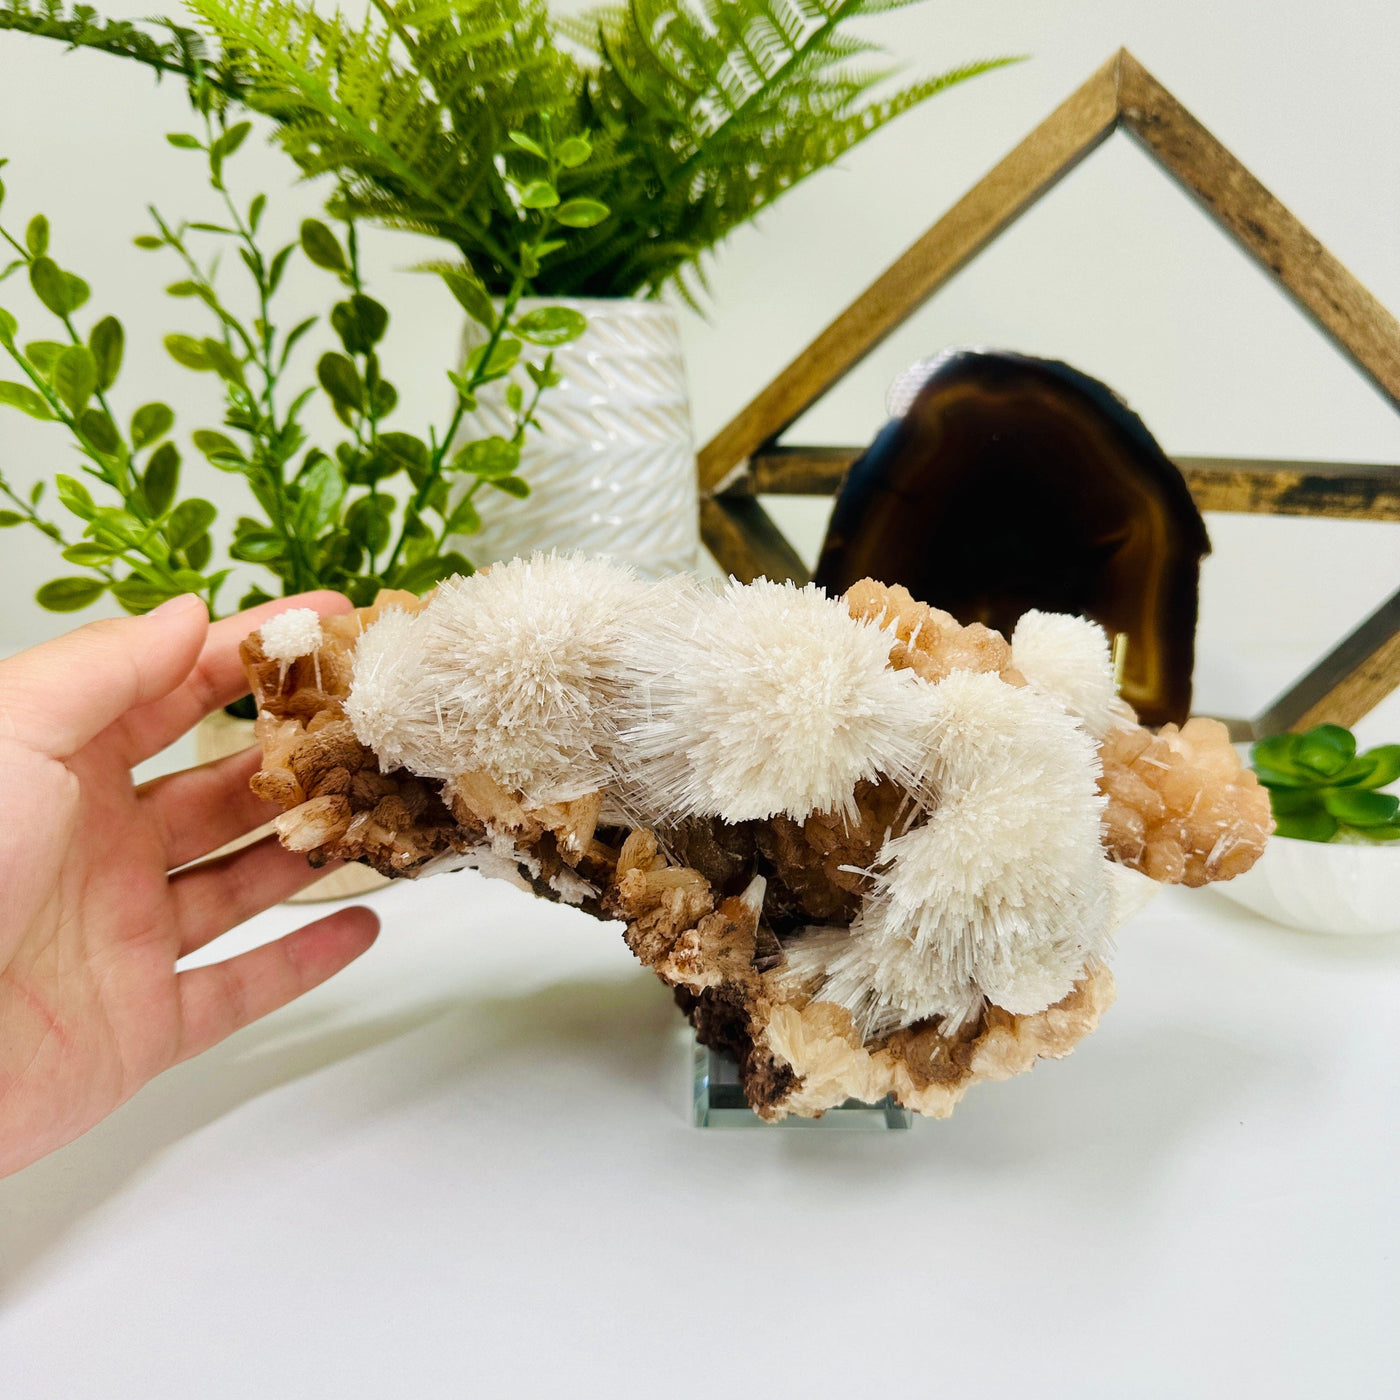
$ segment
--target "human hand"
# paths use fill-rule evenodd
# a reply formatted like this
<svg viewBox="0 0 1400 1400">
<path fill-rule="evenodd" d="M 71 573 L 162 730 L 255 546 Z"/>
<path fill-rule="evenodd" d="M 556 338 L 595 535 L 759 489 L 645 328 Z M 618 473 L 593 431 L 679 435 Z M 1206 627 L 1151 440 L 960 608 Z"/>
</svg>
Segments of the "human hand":
<svg viewBox="0 0 1400 1400">
<path fill-rule="evenodd" d="M 342 909 L 271 944 L 211 966 L 176 972 L 176 961 L 324 874 L 268 837 L 235 853 L 189 865 L 277 814 L 247 788 L 259 762 L 255 750 L 135 786 L 130 770 L 247 690 L 236 651 L 243 636 L 289 606 L 334 613 L 350 607 L 344 597 L 324 591 L 275 602 L 211 625 L 197 597 L 178 598 L 147 616 L 94 623 L 0 664 L 0 1178 L 81 1135 L 155 1076 L 321 983 L 370 947 L 378 922 L 368 909 Z"/>
</svg>

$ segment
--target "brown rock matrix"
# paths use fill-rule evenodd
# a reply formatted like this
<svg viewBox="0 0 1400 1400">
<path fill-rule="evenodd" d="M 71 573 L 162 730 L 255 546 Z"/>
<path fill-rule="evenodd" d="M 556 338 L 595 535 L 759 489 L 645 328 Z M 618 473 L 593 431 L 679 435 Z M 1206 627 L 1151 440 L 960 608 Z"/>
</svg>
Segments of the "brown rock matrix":
<svg viewBox="0 0 1400 1400">
<path fill-rule="evenodd" d="M 244 641 L 241 657 L 260 710 L 256 728 L 264 759 L 253 788 L 284 808 L 275 825 L 284 844 L 318 866 L 332 859 L 360 860 L 395 878 L 473 866 L 623 926 L 627 946 L 669 986 L 703 1042 L 734 1055 L 750 1102 L 761 1117 L 819 1114 L 849 1098 L 875 1102 L 888 1094 L 926 1116 L 945 1117 L 973 1083 L 1024 1073 L 1040 1058 L 1064 1056 L 1093 1028 L 1114 997 L 1109 968 L 1091 956 L 1069 996 L 1035 1014 L 1015 1015 L 988 1002 L 980 1015 L 949 1033 L 936 1017 L 863 1042 L 846 1008 L 814 997 L 821 980 L 797 971 L 789 951 L 809 937 L 843 940 L 860 913 L 886 842 L 925 821 L 928 813 L 897 782 L 859 782 L 852 819 L 833 812 L 735 823 L 698 817 L 650 831 L 629 820 L 617 794 L 605 788 L 565 801 L 534 805 L 480 771 L 443 781 L 383 765 L 359 739 L 346 712 L 358 639 L 387 606 L 415 613 L 424 605 L 408 594 L 384 594 L 369 608 L 324 621 L 317 650 L 289 661 L 270 658 L 258 633 Z M 1195 884 L 1229 877 L 1253 864 L 1269 828 L 1268 800 L 1213 722 L 1196 720 L 1154 735 L 1136 726 L 1114 729 L 1101 744 L 1106 854 L 1160 882 Z M 1026 683 L 1004 638 L 982 626 L 966 627 L 895 588 L 865 580 L 845 595 L 850 615 L 888 628 L 891 664 L 933 685 L 958 669 L 990 673 L 1017 687 Z"/>
</svg>

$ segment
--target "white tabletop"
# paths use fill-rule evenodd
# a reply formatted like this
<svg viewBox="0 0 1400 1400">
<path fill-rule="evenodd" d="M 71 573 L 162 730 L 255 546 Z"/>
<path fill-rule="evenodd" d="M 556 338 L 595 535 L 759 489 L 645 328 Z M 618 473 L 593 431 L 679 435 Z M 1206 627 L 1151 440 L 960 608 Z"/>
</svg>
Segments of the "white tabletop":
<svg viewBox="0 0 1400 1400">
<path fill-rule="evenodd" d="M 1392 1396 L 1400 1385 L 1400 1143 L 1399 940 L 1321 940 L 1270 925 L 1208 892 L 1169 891 L 1121 934 L 1118 1004 L 1072 1058 L 972 1092 L 952 1119 L 881 1134 L 698 1130 L 689 1125 L 686 1054 L 667 992 L 632 961 L 615 929 L 463 873 L 376 894 L 386 929 L 370 955 L 302 1002 L 160 1080 L 87 1138 L 0 1185 L 0 1393 L 8 1400 L 273 1400 L 488 1396 L 1142 1396 Z M 250 945 L 308 915 L 284 907 L 224 941 Z"/>
</svg>

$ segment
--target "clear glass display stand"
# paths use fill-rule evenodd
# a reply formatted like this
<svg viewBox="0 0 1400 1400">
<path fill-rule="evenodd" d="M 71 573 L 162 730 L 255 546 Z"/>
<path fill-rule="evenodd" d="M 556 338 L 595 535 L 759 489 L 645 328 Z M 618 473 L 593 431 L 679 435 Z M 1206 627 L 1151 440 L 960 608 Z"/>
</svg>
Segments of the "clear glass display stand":
<svg viewBox="0 0 1400 1400">
<path fill-rule="evenodd" d="M 695 1127 L 704 1128 L 742 1128 L 787 1131 L 877 1131 L 909 1129 L 912 1125 L 913 1113 L 898 1105 L 891 1096 L 874 1104 L 851 1100 L 829 1110 L 821 1118 L 805 1118 L 792 1115 L 776 1123 L 764 1122 L 749 1106 L 742 1092 L 737 1066 L 732 1059 L 699 1043 L 691 1032 L 693 1062 L 693 1111 Z"/>
</svg>

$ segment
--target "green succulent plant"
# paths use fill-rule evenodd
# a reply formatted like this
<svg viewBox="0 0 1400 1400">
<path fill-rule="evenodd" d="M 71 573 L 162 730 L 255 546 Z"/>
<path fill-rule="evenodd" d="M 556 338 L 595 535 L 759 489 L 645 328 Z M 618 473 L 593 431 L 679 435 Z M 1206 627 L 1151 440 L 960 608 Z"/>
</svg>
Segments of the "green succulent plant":
<svg viewBox="0 0 1400 1400">
<path fill-rule="evenodd" d="M 1400 840 L 1400 797 L 1378 791 L 1400 778 L 1400 744 L 1381 745 L 1358 755 L 1355 737 L 1340 725 L 1321 725 L 1305 732 L 1274 735 L 1252 746 L 1251 766 L 1269 792 L 1278 836 L 1324 843 L 1341 837 L 1379 841 Z"/>
</svg>

